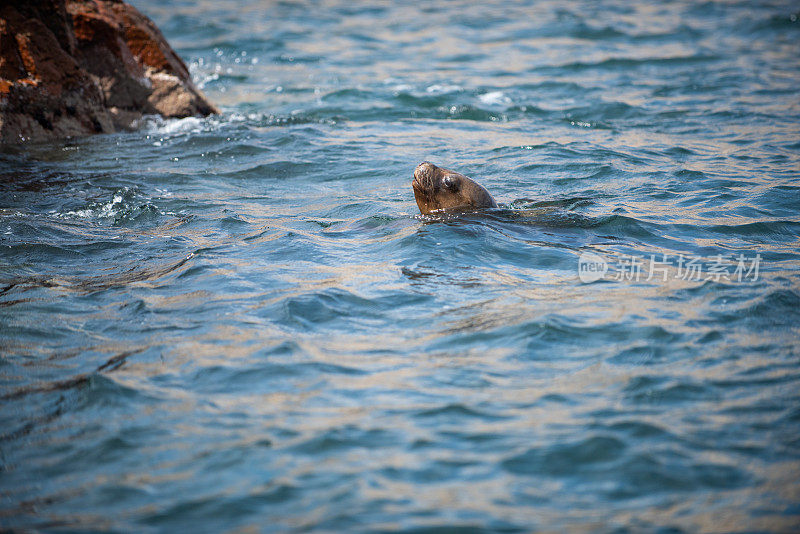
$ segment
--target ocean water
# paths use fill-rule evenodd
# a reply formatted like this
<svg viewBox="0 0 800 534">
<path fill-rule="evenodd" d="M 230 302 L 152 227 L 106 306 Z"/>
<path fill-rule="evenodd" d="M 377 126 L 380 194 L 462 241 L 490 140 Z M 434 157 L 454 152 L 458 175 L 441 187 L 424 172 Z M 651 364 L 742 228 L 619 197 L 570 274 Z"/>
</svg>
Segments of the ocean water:
<svg viewBox="0 0 800 534">
<path fill-rule="evenodd" d="M 0 149 L 0 527 L 50 531 L 219 532 L 788 532 L 800 529 L 800 10 L 791 1 L 672 2 L 576 1 L 374 3 L 133 0 L 158 24 L 222 114 L 208 119 L 146 120 L 133 132 Z M 486 212 L 420 216 L 410 186 L 414 167 L 423 159 L 463 173 L 484 185 L 502 206 Z"/>
</svg>

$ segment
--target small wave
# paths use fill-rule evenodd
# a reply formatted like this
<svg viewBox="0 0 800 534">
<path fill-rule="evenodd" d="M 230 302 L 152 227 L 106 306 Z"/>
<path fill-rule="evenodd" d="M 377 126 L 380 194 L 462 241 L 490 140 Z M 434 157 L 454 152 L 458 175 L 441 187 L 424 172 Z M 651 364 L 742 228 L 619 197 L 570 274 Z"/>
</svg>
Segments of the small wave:
<svg viewBox="0 0 800 534">
<path fill-rule="evenodd" d="M 189 117 L 177 119 L 165 119 L 159 116 L 152 115 L 144 117 L 141 123 L 141 129 L 150 133 L 173 135 L 196 133 L 203 131 L 206 127 L 208 120 L 195 117 Z"/>
<path fill-rule="evenodd" d="M 425 223 L 449 223 L 458 222 L 484 224 L 488 222 L 556 228 L 580 228 L 585 229 L 604 228 L 609 225 L 617 227 L 621 224 L 623 228 L 637 228 L 638 220 L 617 215 L 609 215 L 597 217 L 593 217 L 577 213 L 573 210 L 594 204 L 590 199 L 572 198 L 556 201 L 542 201 L 536 202 L 525 199 L 520 199 L 493 209 L 478 210 L 452 211 L 414 216 L 419 220 Z"/>
<path fill-rule="evenodd" d="M 444 108 L 440 108 L 441 112 L 445 113 L 447 118 L 457 120 L 467 120 L 487 122 L 504 122 L 508 121 L 508 116 L 502 113 L 495 113 L 470 105 L 454 105 Z"/>
<path fill-rule="evenodd" d="M 537 475 L 554 476 L 577 475 L 585 470 L 604 466 L 608 469 L 613 469 L 613 463 L 621 457 L 626 447 L 624 442 L 609 436 L 596 435 L 577 442 L 560 444 L 549 447 L 534 447 L 525 452 L 509 458 L 502 462 L 503 468 L 514 474 L 523 475 Z"/>
<path fill-rule="evenodd" d="M 693 63 L 705 63 L 718 61 L 721 57 L 713 55 L 696 54 L 692 55 L 663 57 L 626 58 L 614 57 L 593 62 L 577 61 L 559 65 L 555 65 L 539 68 L 536 70 L 547 71 L 555 71 L 560 72 L 565 70 L 578 71 L 597 69 L 620 69 L 637 68 L 651 66 L 668 66 Z"/>
<path fill-rule="evenodd" d="M 446 94 L 458 92 L 463 91 L 462 87 L 458 85 L 446 84 L 435 84 L 428 86 L 425 90 L 425 92 L 431 94 Z"/>
<path fill-rule="evenodd" d="M 67 277 L 60 277 L 41 275 L 18 277 L 14 279 L 0 279 L 0 283 L 5 285 L 0 291 L 0 296 L 13 291 L 18 292 L 23 292 L 39 288 L 58 288 L 82 294 L 86 294 L 113 288 L 125 287 L 135 283 L 154 283 L 174 273 L 178 277 L 191 268 L 192 262 L 198 253 L 189 253 L 184 257 L 177 260 L 171 258 L 160 264 L 143 267 L 136 265 L 126 270 L 119 269 L 99 276 Z"/>
<path fill-rule="evenodd" d="M 478 99 L 483 103 L 489 105 L 493 105 L 497 106 L 509 103 L 512 101 L 504 92 L 500 91 L 492 91 L 483 94 L 479 94 Z"/>
<path fill-rule="evenodd" d="M 566 198 L 543 200 L 537 200 L 525 198 L 516 199 L 507 205 L 511 209 L 518 209 L 555 208 L 561 208 L 569 211 L 573 211 L 579 208 L 590 206 L 595 204 L 594 199 L 587 197 L 568 197 Z"/>
<path fill-rule="evenodd" d="M 157 216 L 161 214 L 157 207 L 139 194 L 136 188 L 124 187 L 115 191 L 110 201 L 106 202 L 94 202 L 82 208 L 59 213 L 53 213 L 52 216 L 57 219 L 90 220 L 112 220 L 115 225 L 135 221 L 139 221 L 145 218 Z"/>
<path fill-rule="evenodd" d="M 314 164 L 310 162 L 298 161 L 273 161 L 275 162 L 262 163 L 233 170 L 219 175 L 239 180 L 256 179 L 268 179 L 272 178 L 289 179 L 295 177 L 300 176 L 314 168 Z"/>
<path fill-rule="evenodd" d="M 78 374 L 69 378 L 39 383 L 9 391 L 5 391 L 0 395 L 0 399 L 5 401 L 36 394 L 58 391 L 64 391 L 85 386 L 89 384 L 102 387 L 112 385 L 126 391 L 131 395 L 140 395 L 134 390 L 118 386 L 115 382 L 99 373 L 114 371 L 124 365 L 129 357 L 141 353 L 144 349 L 138 348 L 114 355 L 98 366 L 96 370 L 92 372 Z"/>
<path fill-rule="evenodd" d="M 775 220 L 773 221 L 761 221 L 735 225 L 716 225 L 708 227 L 708 231 L 725 235 L 762 239 L 771 238 L 770 242 L 784 240 L 796 241 L 800 233 L 800 222 L 788 220 Z"/>
</svg>

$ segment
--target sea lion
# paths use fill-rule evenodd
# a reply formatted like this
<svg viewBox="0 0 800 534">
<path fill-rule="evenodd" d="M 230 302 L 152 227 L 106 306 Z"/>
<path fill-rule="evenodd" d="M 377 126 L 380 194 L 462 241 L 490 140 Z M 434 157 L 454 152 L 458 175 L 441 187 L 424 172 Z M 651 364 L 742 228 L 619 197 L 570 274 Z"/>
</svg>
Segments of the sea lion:
<svg viewBox="0 0 800 534">
<path fill-rule="evenodd" d="M 422 214 L 428 214 L 435 211 L 461 209 L 492 208 L 498 205 L 485 188 L 462 174 L 438 167 L 428 162 L 423 162 L 415 168 L 412 186 L 417 204 Z"/>
</svg>

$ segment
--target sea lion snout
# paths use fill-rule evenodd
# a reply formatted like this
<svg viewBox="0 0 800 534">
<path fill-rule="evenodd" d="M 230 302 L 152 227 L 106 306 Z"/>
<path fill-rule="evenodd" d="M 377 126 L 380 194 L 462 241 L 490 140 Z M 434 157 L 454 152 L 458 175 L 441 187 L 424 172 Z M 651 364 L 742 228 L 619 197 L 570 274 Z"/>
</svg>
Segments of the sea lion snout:
<svg viewBox="0 0 800 534">
<path fill-rule="evenodd" d="M 435 166 L 427 161 L 423 161 L 417 166 L 415 170 L 415 174 L 418 172 L 424 172 L 422 173 L 430 172 L 433 168 L 434 170 Z"/>
<path fill-rule="evenodd" d="M 429 180 L 433 173 L 433 171 L 436 167 L 428 162 L 424 161 L 415 168 L 414 175 L 415 180 L 421 185 L 425 184 L 426 179 Z"/>
<path fill-rule="evenodd" d="M 414 175 L 414 179 L 412 182 L 412 187 L 415 192 L 415 196 L 423 195 L 427 198 L 430 198 L 438 188 L 435 178 L 435 171 L 439 169 L 434 165 L 428 162 L 424 161 L 415 168 Z"/>
</svg>

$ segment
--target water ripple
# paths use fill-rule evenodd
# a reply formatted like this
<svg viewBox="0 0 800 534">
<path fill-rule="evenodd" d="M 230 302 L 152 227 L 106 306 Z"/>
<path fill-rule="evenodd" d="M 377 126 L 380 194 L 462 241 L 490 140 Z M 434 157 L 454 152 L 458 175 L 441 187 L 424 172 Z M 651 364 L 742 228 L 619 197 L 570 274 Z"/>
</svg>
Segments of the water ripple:
<svg viewBox="0 0 800 534">
<path fill-rule="evenodd" d="M 2 524 L 20 530 L 242 530 L 395 532 L 664 531 L 797 531 L 800 436 L 798 349 L 800 203 L 797 13 L 781 3 L 538 2 L 393 4 L 220 2 L 140 2 L 136 7 L 151 16 L 186 60 L 196 81 L 223 111 L 218 117 L 167 120 L 148 116 L 134 132 L 4 148 L 0 153 L 0 478 Z M 413 168 L 424 159 L 464 173 L 488 187 L 501 207 L 481 212 L 419 215 L 410 186 Z M 709 279 L 709 264 L 760 257 L 758 277 Z M 578 278 L 579 259 L 589 252 L 609 262 L 609 276 L 588 285 Z M 678 258 L 703 262 L 704 277 L 686 277 Z M 641 277 L 623 269 L 633 257 L 642 260 Z M 651 258 L 664 263 L 655 277 L 647 272 Z"/>
</svg>

